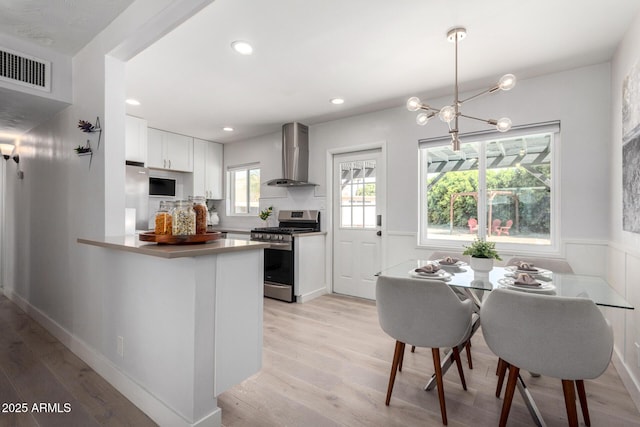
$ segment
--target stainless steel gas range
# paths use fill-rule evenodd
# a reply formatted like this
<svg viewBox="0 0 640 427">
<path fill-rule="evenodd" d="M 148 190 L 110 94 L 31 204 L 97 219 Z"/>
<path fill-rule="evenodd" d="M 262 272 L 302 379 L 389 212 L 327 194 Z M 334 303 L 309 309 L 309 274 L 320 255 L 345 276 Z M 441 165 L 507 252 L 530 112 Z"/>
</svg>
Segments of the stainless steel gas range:
<svg viewBox="0 0 640 427">
<path fill-rule="evenodd" d="M 264 250 L 264 296 L 289 302 L 295 302 L 294 264 L 296 245 L 296 234 L 315 232 L 320 231 L 320 212 L 316 210 L 281 210 L 278 215 L 279 227 L 272 227 L 256 228 L 251 231 L 251 240 L 271 243 L 271 247 Z"/>
</svg>

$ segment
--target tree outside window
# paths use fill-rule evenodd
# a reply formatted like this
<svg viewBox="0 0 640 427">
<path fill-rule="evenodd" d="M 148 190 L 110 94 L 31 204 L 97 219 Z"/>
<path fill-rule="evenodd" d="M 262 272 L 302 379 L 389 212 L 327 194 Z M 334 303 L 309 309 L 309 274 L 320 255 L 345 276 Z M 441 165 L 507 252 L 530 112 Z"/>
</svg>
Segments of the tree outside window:
<svg viewBox="0 0 640 427">
<path fill-rule="evenodd" d="M 552 206 L 552 146 L 554 138 L 553 132 L 527 134 L 510 138 L 477 140 L 463 143 L 459 152 L 452 151 L 449 145 L 423 144 L 421 148 L 421 176 L 424 181 L 421 186 L 422 211 L 420 225 L 421 244 L 434 240 L 470 241 L 477 237 L 499 242 L 535 245 L 552 245 L 554 221 Z"/>
</svg>

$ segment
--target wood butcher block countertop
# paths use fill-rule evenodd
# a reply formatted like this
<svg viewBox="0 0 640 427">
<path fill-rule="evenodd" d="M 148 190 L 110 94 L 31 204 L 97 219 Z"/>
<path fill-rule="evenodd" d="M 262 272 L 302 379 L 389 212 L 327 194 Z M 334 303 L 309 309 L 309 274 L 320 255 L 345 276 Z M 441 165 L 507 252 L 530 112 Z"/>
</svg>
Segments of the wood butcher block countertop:
<svg viewBox="0 0 640 427">
<path fill-rule="evenodd" d="M 249 240 L 221 239 L 206 243 L 197 244 L 175 245 L 159 245 L 155 243 L 143 242 L 139 240 L 137 235 L 121 236 L 90 238 L 77 238 L 78 243 L 148 255 L 164 258 L 171 258 L 192 257 L 240 251 L 268 248 L 269 243 L 251 241 Z"/>
</svg>

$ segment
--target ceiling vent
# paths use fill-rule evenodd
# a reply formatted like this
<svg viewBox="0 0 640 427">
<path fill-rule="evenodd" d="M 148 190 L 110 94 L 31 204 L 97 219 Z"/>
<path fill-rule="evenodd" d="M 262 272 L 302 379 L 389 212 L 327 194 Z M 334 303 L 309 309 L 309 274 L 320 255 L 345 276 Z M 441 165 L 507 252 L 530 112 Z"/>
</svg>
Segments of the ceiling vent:
<svg viewBox="0 0 640 427">
<path fill-rule="evenodd" d="M 51 62 L 43 60 L 4 48 L 0 46 L 0 80 L 45 91 L 50 92 L 50 74 Z"/>
</svg>

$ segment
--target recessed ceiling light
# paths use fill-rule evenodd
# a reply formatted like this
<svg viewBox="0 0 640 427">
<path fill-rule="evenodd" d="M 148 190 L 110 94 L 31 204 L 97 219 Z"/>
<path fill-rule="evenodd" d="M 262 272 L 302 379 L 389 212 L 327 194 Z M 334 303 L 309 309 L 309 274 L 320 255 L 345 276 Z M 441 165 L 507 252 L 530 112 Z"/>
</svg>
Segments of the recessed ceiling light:
<svg viewBox="0 0 640 427">
<path fill-rule="evenodd" d="M 232 42 L 231 47 L 237 52 L 243 55 L 251 55 L 253 51 L 253 48 L 248 42 L 244 41 L 239 40 Z"/>
<path fill-rule="evenodd" d="M 344 104 L 345 100 L 341 98 L 334 98 L 330 100 L 331 103 L 335 105 L 339 105 Z"/>
<path fill-rule="evenodd" d="M 134 99 L 126 99 L 126 104 L 134 106 L 139 106 L 140 104 L 140 102 L 138 100 Z"/>
<path fill-rule="evenodd" d="M 227 126 L 222 129 L 227 132 L 231 132 L 235 130 L 233 129 L 235 128 Z"/>
</svg>

